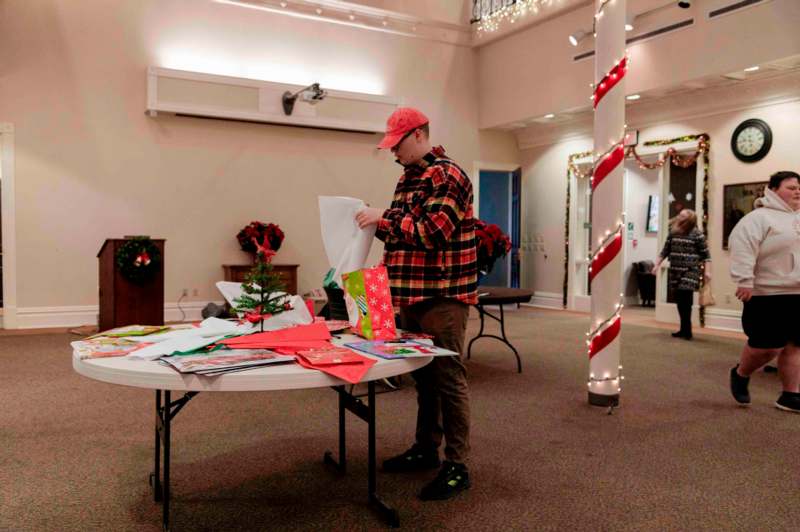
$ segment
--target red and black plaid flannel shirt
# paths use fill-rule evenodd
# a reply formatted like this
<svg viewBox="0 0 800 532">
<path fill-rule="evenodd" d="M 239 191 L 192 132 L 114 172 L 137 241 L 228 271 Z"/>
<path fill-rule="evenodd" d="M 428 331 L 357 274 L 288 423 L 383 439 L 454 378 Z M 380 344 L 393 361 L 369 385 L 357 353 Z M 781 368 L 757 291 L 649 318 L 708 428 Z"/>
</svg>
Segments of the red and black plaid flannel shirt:
<svg viewBox="0 0 800 532">
<path fill-rule="evenodd" d="M 436 147 L 416 165 L 408 167 L 398 182 L 390 208 L 385 211 L 377 227 L 376 237 L 385 242 L 384 262 L 387 267 L 394 306 L 407 306 L 432 297 L 454 298 L 468 304 L 477 303 L 477 259 L 473 212 L 473 191 L 471 182 L 464 171 L 453 161 L 445 156 L 443 147 Z"/>
</svg>

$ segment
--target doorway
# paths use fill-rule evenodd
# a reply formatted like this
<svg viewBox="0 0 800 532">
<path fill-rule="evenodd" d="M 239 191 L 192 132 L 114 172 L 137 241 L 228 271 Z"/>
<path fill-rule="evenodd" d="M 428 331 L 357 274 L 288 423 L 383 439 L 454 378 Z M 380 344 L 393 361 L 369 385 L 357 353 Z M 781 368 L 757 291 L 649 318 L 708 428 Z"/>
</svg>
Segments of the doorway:
<svg viewBox="0 0 800 532">
<path fill-rule="evenodd" d="M 699 221 L 703 221 L 704 213 L 702 201 L 704 181 L 698 173 L 703 167 L 705 155 L 700 154 L 694 163 L 685 167 L 677 165 L 670 161 L 661 168 L 661 216 L 658 236 L 659 244 L 659 252 L 663 245 L 669 232 L 669 220 L 676 216 L 680 211 L 686 208 L 694 210 Z M 656 320 L 671 323 L 678 323 L 679 319 L 675 302 L 674 291 L 669 288 L 669 274 L 668 261 L 663 261 L 657 275 L 656 292 Z M 692 313 L 692 320 L 693 326 L 699 325 L 699 315 L 698 296 L 695 292 Z"/>
<path fill-rule="evenodd" d="M 693 164 L 683 167 L 668 163 L 655 170 L 641 169 L 633 160 L 625 160 L 624 209 L 626 214 L 623 291 L 629 311 L 641 302 L 633 264 L 642 260 L 655 260 L 662 248 L 669 230 L 669 220 L 683 208 L 694 209 L 699 220 L 703 220 L 704 212 L 702 199 L 704 183 L 702 174 L 706 156 L 700 152 Z M 566 301 L 568 309 L 586 312 L 590 312 L 591 296 L 588 280 L 588 256 L 591 251 L 591 191 L 586 176 L 592 165 L 591 155 L 571 160 L 572 168 L 569 173 L 568 260 L 566 267 Z M 668 269 L 665 261 L 657 273 L 655 281 L 655 312 L 646 308 L 637 309 L 637 314 L 645 314 L 659 322 L 675 323 L 679 321 L 674 297 L 668 289 Z M 654 163 L 666 156 L 667 149 L 674 148 L 678 155 L 693 155 L 698 148 L 695 140 L 667 145 L 644 146 L 637 150 L 640 157 L 649 163 Z M 699 307 L 696 294 L 692 317 L 694 324 L 699 323 Z"/>
<path fill-rule="evenodd" d="M 625 242 L 623 277 L 624 302 L 626 309 L 637 308 L 637 312 L 654 318 L 655 278 L 650 272 L 652 264 L 660 251 L 658 235 L 659 220 L 658 209 L 660 203 L 659 186 L 659 171 L 640 168 L 635 160 L 627 159 L 624 164 L 625 174 L 624 180 Z"/>
<path fill-rule="evenodd" d="M 519 287 L 520 271 L 520 242 L 521 206 L 520 198 L 521 190 L 521 167 L 514 170 L 498 170 L 480 169 L 478 175 L 477 211 L 479 219 L 487 223 L 496 225 L 506 234 L 510 237 L 512 245 L 510 252 L 506 255 L 497 259 L 491 271 L 480 280 L 479 284 L 485 286 Z"/>
</svg>

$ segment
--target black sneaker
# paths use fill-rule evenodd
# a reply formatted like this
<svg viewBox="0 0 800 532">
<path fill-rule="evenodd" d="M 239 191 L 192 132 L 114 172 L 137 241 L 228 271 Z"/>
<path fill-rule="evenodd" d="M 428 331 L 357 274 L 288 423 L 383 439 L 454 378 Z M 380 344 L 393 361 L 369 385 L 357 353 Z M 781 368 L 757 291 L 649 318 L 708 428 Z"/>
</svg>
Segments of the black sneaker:
<svg viewBox="0 0 800 532">
<path fill-rule="evenodd" d="M 774 404 L 779 409 L 791 412 L 800 413 L 800 393 L 785 392 L 785 390 Z"/>
<path fill-rule="evenodd" d="M 735 400 L 742 405 L 749 405 L 751 401 L 748 389 L 749 381 L 749 377 L 741 377 L 737 372 L 738 365 L 730 370 L 730 390 Z"/>
<path fill-rule="evenodd" d="M 415 445 L 403 453 L 388 459 L 383 462 L 383 471 L 388 472 L 413 472 L 434 469 L 440 466 L 441 463 L 439 459 L 437 450 L 427 450 Z"/>
<path fill-rule="evenodd" d="M 445 461 L 435 479 L 423 487 L 419 494 L 419 498 L 425 501 L 438 500 L 446 500 L 471 487 L 468 470 L 463 464 L 453 462 Z"/>
</svg>

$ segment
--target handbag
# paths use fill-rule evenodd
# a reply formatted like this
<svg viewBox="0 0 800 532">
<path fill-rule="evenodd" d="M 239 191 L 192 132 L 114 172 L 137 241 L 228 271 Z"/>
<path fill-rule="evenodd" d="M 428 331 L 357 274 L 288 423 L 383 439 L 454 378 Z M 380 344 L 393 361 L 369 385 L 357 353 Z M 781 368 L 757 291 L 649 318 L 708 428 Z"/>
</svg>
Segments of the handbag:
<svg viewBox="0 0 800 532">
<path fill-rule="evenodd" d="M 710 306 L 715 305 L 715 300 L 712 292 L 710 283 L 705 283 L 702 288 L 700 293 L 699 300 L 701 306 Z"/>
</svg>

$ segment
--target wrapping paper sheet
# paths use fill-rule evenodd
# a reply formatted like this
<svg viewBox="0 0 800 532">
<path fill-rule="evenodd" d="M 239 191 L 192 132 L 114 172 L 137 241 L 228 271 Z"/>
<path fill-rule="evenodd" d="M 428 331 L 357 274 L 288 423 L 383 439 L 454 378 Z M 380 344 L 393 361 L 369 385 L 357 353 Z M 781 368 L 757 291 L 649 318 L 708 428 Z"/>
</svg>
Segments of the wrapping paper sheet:
<svg viewBox="0 0 800 532">
<path fill-rule="evenodd" d="M 330 266 L 335 269 L 333 277 L 341 288 L 341 274 L 361 269 L 364 265 L 369 253 L 376 229 L 374 224 L 360 230 L 355 220 L 356 213 L 367 206 L 363 201 L 355 198 L 330 196 L 319 196 L 319 202 L 321 229 L 323 242 Z"/>
</svg>

